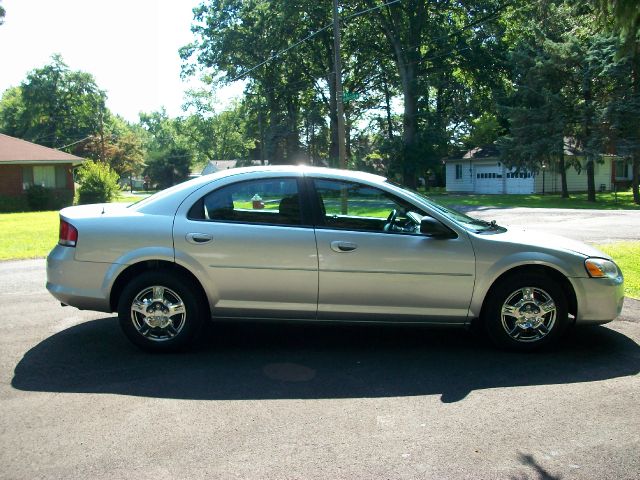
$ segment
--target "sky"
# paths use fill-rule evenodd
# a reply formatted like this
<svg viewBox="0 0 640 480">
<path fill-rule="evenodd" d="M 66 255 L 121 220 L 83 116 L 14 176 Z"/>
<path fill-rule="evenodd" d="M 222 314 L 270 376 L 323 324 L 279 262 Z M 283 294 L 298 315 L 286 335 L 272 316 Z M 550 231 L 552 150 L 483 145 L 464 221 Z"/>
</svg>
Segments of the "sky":
<svg viewBox="0 0 640 480">
<path fill-rule="evenodd" d="M 93 74 L 98 86 L 108 93 L 107 107 L 113 112 L 132 122 L 137 122 L 139 112 L 150 112 L 165 107 L 170 116 L 181 115 L 185 89 L 203 87 L 196 78 L 184 83 L 180 78 L 181 61 L 178 54 L 178 49 L 194 40 L 191 32 L 192 10 L 202 0 L 1 0 L 6 12 L 5 22 L 0 27 L 0 48 L 2 63 L 0 70 L 0 94 L 9 87 L 19 85 L 29 71 L 47 64 L 53 54 L 59 53 L 71 70 L 80 70 Z M 242 85 L 233 85 L 215 92 L 221 108 L 228 104 L 230 99 L 242 93 Z"/>
</svg>

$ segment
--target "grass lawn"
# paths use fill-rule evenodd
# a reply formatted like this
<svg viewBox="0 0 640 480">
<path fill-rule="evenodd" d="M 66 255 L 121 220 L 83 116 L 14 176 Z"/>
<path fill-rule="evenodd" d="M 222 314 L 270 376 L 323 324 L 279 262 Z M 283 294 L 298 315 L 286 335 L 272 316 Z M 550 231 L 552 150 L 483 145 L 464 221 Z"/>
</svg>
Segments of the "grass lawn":
<svg viewBox="0 0 640 480">
<path fill-rule="evenodd" d="M 58 211 L 46 211 L 42 212 L 33 212 L 0 214 L 0 260 L 37 258 L 46 256 L 55 245 L 58 239 L 59 220 Z"/>
<path fill-rule="evenodd" d="M 45 211 L 41 212 L 0 213 L 0 260 L 13 260 L 45 257 L 58 241 L 59 218 L 58 211 Z M 127 194 L 119 196 L 116 202 L 131 203 L 142 199 L 149 195 L 132 195 Z"/>
<path fill-rule="evenodd" d="M 564 199 L 558 194 L 534 195 L 524 195 L 506 194 L 490 195 L 437 193 L 431 194 L 427 191 L 426 195 L 438 203 L 446 206 L 489 207 L 487 206 L 500 207 L 557 208 L 582 209 L 597 209 L 614 210 L 621 209 L 640 210 L 640 205 L 633 203 L 632 192 L 617 192 L 617 196 L 610 192 L 598 193 L 596 203 L 588 202 L 586 193 L 571 193 L 569 199 Z"/>
<path fill-rule="evenodd" d="M 640 299 L 640 242 L 621 242 L 603 245 L 597 247 L 612 257 L 621 268 L 625 279 L 625 295 L 633 298 Z"/>
</svg>

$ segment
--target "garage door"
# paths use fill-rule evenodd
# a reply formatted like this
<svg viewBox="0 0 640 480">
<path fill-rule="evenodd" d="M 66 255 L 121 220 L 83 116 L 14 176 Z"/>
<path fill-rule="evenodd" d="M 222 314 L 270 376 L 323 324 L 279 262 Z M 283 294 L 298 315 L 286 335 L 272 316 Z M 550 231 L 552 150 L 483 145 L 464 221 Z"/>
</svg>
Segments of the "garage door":
<svg viewBox="0 0 640 480">
<path fill-rule="evenodd" d="M 475 183 L 475 187 L 474 189 L 476 193 L 491 194 L 503 193 L 503 188 L 502 169 L 496 165 L 482 166 L 478 165 L 475 170 L 476 174 Z"/>
<path fill-rule="evenodd" d="M 506 178 L 505 183 L 506 189 L 506 193 L 515 194 L 530 194 L 534 192 L 534 177 L 531 172 L 523 171 L 516 172 L 516 171 L 506 172 Z"/>
</svg>

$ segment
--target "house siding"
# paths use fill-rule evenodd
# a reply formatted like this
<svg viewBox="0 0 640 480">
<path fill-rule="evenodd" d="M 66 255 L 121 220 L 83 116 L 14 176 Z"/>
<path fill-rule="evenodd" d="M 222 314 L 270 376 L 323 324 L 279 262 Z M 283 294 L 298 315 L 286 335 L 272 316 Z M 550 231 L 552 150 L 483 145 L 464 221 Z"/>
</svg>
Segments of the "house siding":
<svg viewBox="0 0 640 480">
<path fill-rule="evenodd" d="M 18 165 L 0 165 L 0 195 L 3 196 L 16 197 L 22 195 L 23 191 L 22 184 L 23 183 L 22 176 L 22 166 Z"/>
<path fill-rule="evenodd" d="M 23 173 L 24 165 L 0 165 L 0 196 L 14 197 L 18 197 L 24 194 L 24 182 Z M 58 188 L 55 190 L 66 190 L 74 192 L 75 188 L 73 177 L 73 169 L 72 164 L 65 164 L 62 165 L 58 164 L 38 164 L 38 166 L 64 167 L 64 171 L 65 184 L 64 188 Z"/>
<path fill-rule="evenodd" d="M 485 193 L 510 193 L 508 187 L 510 180 L 507 176 L 509 169 L 496 158 L 483 158 L 470 161 L 466 159 L 458 161 L 450 160 L 446 162 L 446 191 L 453 192 L 480 193 L 476 173 L 484 167 L 495 166 L 495 170 L 502 177 L 492 179 L 493 187 L 490 192 L 485 191 L 488 183 L 485 178 L 482 190 Z M 543 193 L 543 181 L 545 193 L 552 193 L 561 192 L 561 175 L 553 169 L 548 169 L 543 172 L 539 171 L 533 178 L 533 193 Z M 596 162 L 594 168 L 595 186 L 598 191 L 604 184 L 604 189 L 608 191 L 612 190 L 612 162 L 617 158 L 613 157 L 604 157 L 602 163 Z M 587 178 L 586 169 L 583 167 L 580 173 L 572 167 L 567 170 L 567 187 L 569 192 L 583 192 L 587 190 Z M 456 169 L 456 164 L 463 164 L 463 179 L 455 179 Z M 566 160 L 575 160 L 575 157 L 571 157 Z M 585 160 L 579 159 L 583 165 Z"/>
<path fill-rule="evenodd" d="M 449 161 L 446 165 L 446 190 L 452 192 L 473 192 L 473 175 L 474 170 L 472 164 L 469 160 L 461 160 L 459 161 Z M 462 179 L 456 179 L 456 165 L 458 164 L 462 165 Z"/>
<path fill-rule="evenodd" d="M 595 163 L 594 168 L 595 186 L 598 191 L 601 187 L 601 185 L 605 185 L 605 190 L 612 190 L 611 175 L 611 157 L 605 157 L 603 163 Z M 567 171 L 567 190 L 570 192 L 582 192 L 587 191 L 587 175 L 586 170 L 584 166 L 579 174 L 572 166 Z M 561 175 L 556 171 L 546 171 L 544 174 L 544 193 L 550 193 L 561 192 Z M 543 193 L 543 175 L 541 171 L 535 178 L 535 193 Z"/>
</svg>

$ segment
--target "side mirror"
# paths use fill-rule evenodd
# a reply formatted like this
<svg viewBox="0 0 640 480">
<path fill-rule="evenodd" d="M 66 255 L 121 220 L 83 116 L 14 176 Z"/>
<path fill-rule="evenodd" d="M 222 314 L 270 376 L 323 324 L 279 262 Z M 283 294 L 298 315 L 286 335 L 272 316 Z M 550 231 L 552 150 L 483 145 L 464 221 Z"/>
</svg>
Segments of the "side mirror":
<svg viewBox="0 0 640 480">
<path fill-rule="evenodd" d="M 422 218 L 420 226 L 420 233 L 426 236 L 433 238 L 439 238 L 443 239 L 450 238 L 457 238 L 457 234 L 450 229 L 434 218 L 429 216 L 426 216 Z"/>
</svg>

